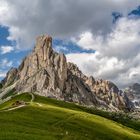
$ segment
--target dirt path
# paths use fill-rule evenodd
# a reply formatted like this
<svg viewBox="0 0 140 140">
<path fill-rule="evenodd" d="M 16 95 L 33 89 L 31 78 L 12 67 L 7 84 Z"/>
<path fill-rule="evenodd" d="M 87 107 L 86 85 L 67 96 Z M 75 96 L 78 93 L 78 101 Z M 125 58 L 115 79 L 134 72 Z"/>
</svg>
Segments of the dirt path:
<svg viewBox="0 0 140 140">
<path fill-rule="evenodd" d="M 34 93 L 30 93 L 30 94 L 32 98 L 31 97 L 31 102 L 33 102 L 35 98 L 36 97 L 32 94 Z"/>
<path fill-rule="evenodd" d="M 42 105 L 43 104 L 37 103 L 36 104 L 41 107 Z"/>
<path fill-rule="evenodd" d="M 3 110 L 5 111 L 9 111 L 18 109 L 23 107 L 27 105 L 21 105 L 16 107 L 15 107 L 7 109 L 8 110 Z"/>
<path fill-rule="evenodd" d="M 23 105 L 21 105 L 7 109 L 0 111 L 1 112 L 9 111 L 14 110 L 21 108 L 28 105 L 25 104 Z M 31 94 L 30 92 L 31 98 L 30 102 L 33 102 L 35 98 L 35 97 L 32 92 Z"/>
</svg>

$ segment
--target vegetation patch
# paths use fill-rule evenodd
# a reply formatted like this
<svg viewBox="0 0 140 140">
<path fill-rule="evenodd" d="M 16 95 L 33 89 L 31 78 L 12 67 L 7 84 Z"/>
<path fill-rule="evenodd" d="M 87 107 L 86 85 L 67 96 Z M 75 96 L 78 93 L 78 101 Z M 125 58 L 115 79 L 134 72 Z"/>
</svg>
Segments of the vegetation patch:
<svg viewBox="0 0 140 140">
<path fill-rule="evenodd" d="M 34 101 L 32 101 L 32 94 L 24 93 L 25 94 L 18 95 L 14 97 L 9 101 L 5 102 L 2 107 L 0 104 L 0 108 L 9 108 L 12 104 L 16 102 L 20 103 L 24 101 L 30 103 L 25 106 L 14 110 L 6 111 L 0 111 L 0 125 L 1 123 L 0 132 L 0 139 L 3 140 L 40 140 L 38 139 L 45 140 L 127 140 L 140 140 L 140 131 L 125 126 L 112 120 L 107 118 L 109 115 L 105 117 L 102 117 L 104 115 L 105 116 L 107 113 L 101 111 L 102 115 L 95 115 L 100 113 L 96 110 L 92 110 L 85 107 L 80 106 L 70 103 L 69 103 L 35 95 Z"/>
<path fill-rule="evenodd" d="M 140 120 L 132 120 L 134 119 L 130 117 L 128 113 L 125 114 L 121 112 L 120 113 L 118 112 L 109 112 L 97 109 L 98 108 L 88 108 L 83 106 L 77 105 L 73 103 L 69 103 L 64 101 L 60 101 L 53 99 L 48 98 L 37 95 L 35 95 L 35 102 L 38 102 L 46 104 L 50 104 L 55 106 L 59 106 L 65 108 L 69 108 L 69 109 L 82 111 L 92 114 L 98 115 L 114 121 L 126 126 L 137 130 L 140 131 Z"/>
<path fill-rule="evenodd" d="M 30 102 L 31 98 L 31 95 L 28 93 L 25 93 L 11 97 L 11 99 L 10 100 L 5 102 L 2 104 L 0 104 L 0 110 L 2 110 L 12 107 L 13 104 L 17 101 L 19 101 Z"/>
</svg>

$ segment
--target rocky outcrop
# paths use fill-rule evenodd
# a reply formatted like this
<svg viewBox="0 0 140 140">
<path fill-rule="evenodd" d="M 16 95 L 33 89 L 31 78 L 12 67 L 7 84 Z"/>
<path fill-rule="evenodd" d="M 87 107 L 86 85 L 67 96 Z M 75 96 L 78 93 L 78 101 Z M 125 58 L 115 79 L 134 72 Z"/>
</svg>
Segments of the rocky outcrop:
<svg viewBox="0 0 140 140">
<path fill-rule="evenodd" d="M 24 59 L 21 64 L 18 68 L 12 68 L 7 74 L 6 78 L 2 81 L 3 91 L 10 84 L 15 84 L 14 89 L 15 88 L 17 92 L 34 92 L 40 95 L 58 99 L 59 100 L 63 100 L 80 104 L 90 106 L 95 106 L 111 110 L 122 110 L 133 108 L 130 105 L 130 101 L 124 93 L 118 89 L 116 85 L 111 82 L 104 80 L 95 80 L 92 76 L 88 77 L 81 72 L 75 64 L 71 63 L 67 63 L 66 58 L 64 54 L 60 54 L 56 52 L 52 49 L 52 37 L 44 35 L 37 38 L 36 44 L 34 49 L 32 53 L 26 57 Z"/>
<path fill-rule="evenodd" d="M 129 109 L 128 105 L 130 104 L 127 101 L 127 100 L 123 92 L 117 88 L 117 86 L 111 82 L 106 80 L 101 80 L 103 79 L 95 81 L 93 77 L 92 77 L 90 78 L 86 81 L 91 88 L 92 92 L 95 93 L 96 96 L 101 100 L 105 102 L 108 106 L 112 108 L 113 107 L 115 106 L 116 107 L 119 109 L 127 108 L 126 107 L 126 105 Z"/>
<path fill-rule="evenodd" d="M 135 108 L 140 109 L 140 84 L 136 83 L 131 86 L 129 86 L 129 87 L 125 89 L 125 93 L 126 93 L 128 98 L 129 98 L 130 101 L 132 101 L 135 107 Z"/>
<path fill-rule="evenodd" d="M 14 83 L 14 82 L 16 79 L 18 71 L 16 68 L 11 68 L 7 74 L 5 79 L 3 80 L 2 80 L 1 84 L 5 87 L 9 86 Z"/>
</svg>

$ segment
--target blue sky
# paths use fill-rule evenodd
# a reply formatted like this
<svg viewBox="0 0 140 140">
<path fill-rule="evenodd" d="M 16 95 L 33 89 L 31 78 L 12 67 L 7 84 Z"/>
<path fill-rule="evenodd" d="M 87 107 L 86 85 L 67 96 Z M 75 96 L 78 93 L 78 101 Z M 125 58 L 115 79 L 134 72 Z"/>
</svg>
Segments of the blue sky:
<svg viewBox="0 0 140 140">
<path fill-rule="evenodd" d="M 9 37 L 8 27 L 6 27 L 0 26 L 0 40 L 1 38 L 0 42 L 0 46 L 5 45 L 12 45 L 12 42 L 7 40 L 8 35 Z"/>
<path fill-rule="evenodd" d="M 31 53 L 32 47 L 31 49 L 21 50 L 17 50 L 9 52 L 4 54 L 0 54 L 0 66 L 3 66 L 1 67 L 0 67 L 0 71 L 5 73 L 6 72 L 12 67 L 18 67 L 21 62 L 25 56 L 26 56 Z M 93 50 L 86 50 L 81 48 L 77 45 L 74 43 L 70 41 L 66 41 L 57 39 L 54 39 L 53 42 L 53 47 L 57 52 L 66 54 L 71 53 L 80 53 L 85 52 L 90 53 L 95 51 Z M 16 47 L 16 43 L 15 41 L 11 41 L 6 38 L 10 35 L 9 34 L 8 27 L 0 26 L 0 47 L 3 46 L 13 46 L 14 48 L 14 44 Z M 4 77 L 3 74 L 0 78 L 1 81 Z M 5 60 L 4 62 L 2 61 Z M 61 47 L 62 46 L 64 47 Z"/>
<path fill-rule="evenodd" d="M 0 66 L 3 66 L 1 67 L 0 68 L 0 70 L 6 72 L 4 71 L 8 71 L 11 67 L 18 67 L 18 66 L 23 58 L 31 51 L 29 50 L 24 51 L 20 51 L 16 50 L 18 51 L 13 51 L 8 53 L 2 54 L 0 54 Z M 11 41 L 6 38 L 10 35 L 9 34 L 8 27 L 0 26 L 0 49 L 3 46 L 13 46 L 13 48 L 16 44 L 16 42 L 15 41 Z M 4 76 L 0 77 L 0 79 L 4 78 L 2 77 Z M 6 61 L 3 61 L 4 60 Z"/>
<path fill-rule="evenodd" d="M 53 11 L 57 11 L 54 5 L 54 10 L 47 15 L 43 15 L 44 13 L 40 7 L 40 11 L 36 11 L 41 14 L 41 16 L 37 14 L 35 15 L 27 10 L 30 10 L 26 3 L 20 3 L 15 0 L 12 4 L 8 0 L 4 2 L 5 1 L 0 0 L 3 4 L 0 8 L 5 10 L 0 10 L 0 18 L 1 16 L 0 28 L 0 80 L 4 78 L 4 74 L 12 67 L 18 67 L 24 57 L 30 53 L 34 45 L 36 36 L 42 34 L 47 33 L 43 31 L 48 29 L 48 33 L 54 36 L 53 42 L 53 46 L 56 51 L 63 53 L 65 53 L 69 60 L 75 63 L 87 74 L 94 75 L 98 74 L 99 78 L 106 78 L 115 82 L 118 83 L 118 79 L 114 78 L 115 73 L 114 75 L 104 76 L 104 73 L 110 73 L 110 67 L 106 68 L 110 60 L 118 62 L 118 65 L 126 61 L 119 53 L 112 56 L 109 51 L 105 54 L 98 48 L 102 47 L 109 40 L 108 36 L 116 32 L 112 30 L 117 30 L 122 22 L 127 22 L 126 20 L 130 21 L 130 19 L 135 22 L 140 16 L 140 2 L 138 5 L 138 1 L 132 8 L 129 0 L 122 4 L 116 3 L 109 3 L 110 7 L 107 8 L 110 10 L 106 10 L 108 5 L 106 3 L 102 8 L 102 2 L 95 2 L 95 4 L 103 9 L 102 16 L 100 11 L 96 10 L 97 14 L 92 16 L 91 12 L 94 8 L 92 7 L 93 1 L 88 0 L 89 5 L 85 4 L 84 1 L 80 3 L 76 2 L 75 7 L 71 3 L 68 5 L 73 6 L 73 11 L 66 11 L 69 13 L 61 12 L 61 11 L 56 13 Z M 103 59 L 102 61 L 106 59 L 107 63 L 103 69 L 105 69 L 103 72 L 97 71 L 96 67 L 101 68 L 101 58 L 96 62 L 90 59 L 99 59 L 94 56 L 90 57 L 92 55 L 101 52 Z M 48 18 L 52 16 L 56 15 L 55 21 L 54 18 L 52 24 L 53 28 L 48 24 L 40 26 L 40 21 L 44 22 L 44 17 Z M 86 64 L 83 59 L 83 63 L 79 62 L 82 54 L 87 56 Z M 20 6 L 24 7 L 25 5 L 26 8 L 20 16 L 18 12 Z M 129 71 L 129 75 L 139 73 L 139 70 Z M 43 3 L 35 0 L 35 4 L 33 8 L 37 8 L 38 4 L 39 5 Z M 122 75 L 118 72 L 126 73 L 122 69 L 117 71 L 117 75 Z M 75 55 L 79 57 L 79 59 L 72 59 Z M 4 52 L 3 47 L 7 48 L 8 51 Z M 12 16 L 9 14 L 14 14 L 13 19 L 9 18 Z M 137 62 L 133 68 L 138 67 Z M 107 18 L 104 18 L 104 12 L 106 14 Z M 83 12 L 83 16 L 78 14 Z M 26 12 L 29 12 L 29 15 L 26 15 Z M 90 64 L 91 65 L 96 66 L 91 68 Z M 57 19 L 58 16 L 63 18 Z M 7 13 L 10 9 L 11 13 Z M 135 81 L 139 83 L 139 79 Z M 7 14 L 7 17 L 2 15 Z M 87 65 L 87 70 L 84 66 Z M 110 44 L 111 40 L 106 46 Z M 135 82 L 134 79 L 130 81 Z M 16 8 L 12 9 L 12 6 Z M 70 20 L 71 18 L 71 22 L 67 22 Z M 34 26 L 30 26 L 31 23 Z M 85 42 L 87 38 L 88 42 Z M 81 7 L 84 9 L 82 11 Z M 99 14 L 99 16 L 95 16 Z M 73 17 L 76 15 L 77 17 Z M 116 58 L 117 60 L 113 59 Z M 7 6 L 10 5 L 10 7 Z M 86 16 L 89 15 L 89 17 Z M 85 44 L 85 46 L 82 45 Z"/>
</svg>

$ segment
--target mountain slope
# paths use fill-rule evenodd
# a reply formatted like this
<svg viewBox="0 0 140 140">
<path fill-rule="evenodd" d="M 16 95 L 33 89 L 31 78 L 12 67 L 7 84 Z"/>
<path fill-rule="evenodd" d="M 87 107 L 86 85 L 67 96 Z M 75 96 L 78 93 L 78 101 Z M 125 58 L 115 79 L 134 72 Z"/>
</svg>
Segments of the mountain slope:
<svg viewBox="0 0 140 140">
<path fill-rule="evenodd" d="M 60 54 L 56 52 L 52 49 L 52 37 L 44 35 L 38 37 L 36 42 L 35 47 L 31 54 L 24 58 L 21 64 L 18 68 L 11 68 L 4 80 L 2 82 L 2 88 L 0 91 L 0 98 L 2 99 L 10 90 L 15 89 L 15 91 L 19 93 L 24 92 L 33 92 L 45 96 L 58 99 L 58 100 L 62 100 L 76 103 L 87 106 L 94 107 L 102 108 L 113 111 L 124 110 L 133 110 L 133 105 L 131 101 L 127 98 L 126 94 L 119 90 L 117 86 L 113 83 L 109 81 L 105 80 L 96 80 L 91 76 L 90 78 L 82 73 L 74 63 L 68 63 L 64 54 Z"/>
<path fill-rule="evenodd" d="M 129 99 L 134 103 L 135 107 L 135 108 L 140 109 L 140 84 L 136 83 L 134 84 L 133 85 L 128 87 L 128 88 L 125 89 L 126 94 L 127 94 Z"/>
<path fill-rule="evenodd" d="M 92 140 L 90 139 L 99 140 L 124 140 L 140 140 L 140 134 L 137 130 L 131 129 L 113 121 L 100 116 L 89 113 L 85 111 L 83 107 L 77 106 L 73 104 L 50 99 L 36 95 L 29 94 L 25 92 L 24 94 L 18 95 L 14 97 L 10 100 L 6 102 L 2 105 L 0 105 L 0 125 L 1 123 L 0 138 L 2 140 L 36 140 L 40 139 L 45 140 L 60 140 L 58 139 L 70 140 L 72 139 L 77 140 L 81 139 L 86 140 Z M 16 108 L 14 106 L 21 106 L 21 104 L 14 104 L 18 102 L 25 102 L 26 104 L 20 108 Z M 8 109 L 14 108 L 13 111 Z"/>
</svg>

